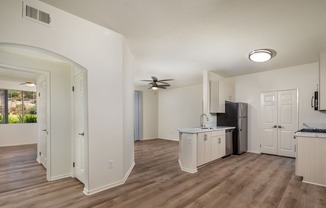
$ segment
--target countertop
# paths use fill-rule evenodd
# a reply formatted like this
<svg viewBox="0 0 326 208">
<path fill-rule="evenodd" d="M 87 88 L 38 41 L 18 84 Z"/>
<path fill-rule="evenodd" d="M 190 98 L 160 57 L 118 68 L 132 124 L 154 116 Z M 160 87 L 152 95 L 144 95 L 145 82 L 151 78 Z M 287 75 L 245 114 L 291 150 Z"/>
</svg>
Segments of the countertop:
<svg viewBox="0 0 326 208">
<path fill-rule="evenodd" d="M 230 129 L 235 129 L 235 127 L 219 126 L 215 127 L 204 128 L 204 129 L 200 127 L 181 128 L 177 129 L 180 133 L 190 133 L 194 134 L 206 132 L 219 131 Z"/>
<path fill-rule="evenodd" d="M 322 133 L 308 132 L 297 132 L 293 135 L 296 137 L 311 137 L 322 138 L 326 138 L 326 133 Z"/>
</svg>

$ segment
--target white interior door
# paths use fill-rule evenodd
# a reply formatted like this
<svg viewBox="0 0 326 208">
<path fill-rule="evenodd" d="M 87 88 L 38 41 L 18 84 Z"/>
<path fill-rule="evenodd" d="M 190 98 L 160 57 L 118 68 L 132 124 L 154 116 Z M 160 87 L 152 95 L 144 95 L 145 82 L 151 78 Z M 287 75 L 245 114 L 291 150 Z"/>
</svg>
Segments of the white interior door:
<svg viewBox="0 0 326 208">
<path fill-rule="evenodd" d="M 273 154 L 282 156 L 295 157 L 294 146 L 294 141 L 293 136 L 298 127 L 298 105 L 297 90 L 285 90 L 283 91 L 277 91 L 271 92 L 261 93 L 261 138 L 261 153 Z"/>
<path fill-rule="evenodd" d="M 273 154 L 277 154 L 277 127 L 276 129 L 277 121 L 277 92 L 269 92 L 265 93 L 261 93 L 261 151 L 262 153 Z"/>
<path fill-rule="evenodd" d="M 47 99 L 46 80 L 44 76 L 38 83 L 38 105 L 37 103 L 38 109 L 37 113 L 38 119 L 38 125 L 39 145 L 38 143 L 39 149 L 39 161 L 46 169 L 47 165 L 47 144 L 48 139 L 47 120 Z"/>
<path fill-rule="evenodd" d="M 85 182 L 85 175 L 86 153 L 86 148 L 85 115 L 85 72 L 80 72 L 74 76 L 73 81 L 73 86 L 74 90 L 73 95 L 73 103 L 74 107 L 73 109 L 74 119 L 74 176 L 83 183 Z"/>
<path fill-rule="evenodd" d="M 294 141 L 293 136 L 295 132 L 298 128 L 298 116 L 297 109 L 298 111 L 297 100 L 297 90 L 289 90 L 285 91 L 279 91 L 278 94 L 278 155 L 291 157 L 295 157 L 294 146 Z"/>
</svg>

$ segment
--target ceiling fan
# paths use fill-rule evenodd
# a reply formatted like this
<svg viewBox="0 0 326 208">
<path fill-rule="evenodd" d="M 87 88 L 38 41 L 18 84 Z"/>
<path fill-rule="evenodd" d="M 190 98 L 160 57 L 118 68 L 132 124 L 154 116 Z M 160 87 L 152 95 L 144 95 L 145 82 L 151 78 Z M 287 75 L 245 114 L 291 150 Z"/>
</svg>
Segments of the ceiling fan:
<svg viewBox="0 0 326 208">
<path fill-rule="evenodd" d="M 171 81 L 173 81 L 173 79 L 166 79 L 158 80 L 155 76 L 151 76 L 152 80 L 140 80 L 142 81 L 151 82 L 148 84 L 153 85 L 148 89 L 158 90 L 159 88 L 162 89 L 167 89 L 165 88 L 172 86 L 168 83 L 166 82 Z"/>
<path fill-rule="evenodd" d="M 27 82 L 22 83 L 19 85 L 24 85 L 29 87 L 33 87 L 37 85 L 36 84 L 32 82 L 27 81 Z"/>
</svg>

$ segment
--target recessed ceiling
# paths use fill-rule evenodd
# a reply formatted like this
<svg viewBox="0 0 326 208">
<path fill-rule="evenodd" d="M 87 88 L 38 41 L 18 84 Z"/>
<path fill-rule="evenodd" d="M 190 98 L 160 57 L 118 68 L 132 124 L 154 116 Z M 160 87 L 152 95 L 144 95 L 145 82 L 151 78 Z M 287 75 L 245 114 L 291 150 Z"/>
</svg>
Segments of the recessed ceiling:
<svg viewBox="0 0 326 208">
<path fill-rule="evenodd" d="M 172 85 L 182 86 L 201 82 L 202 70 L 214 71 L 224 76 L 234 76 L 309 63 L 318 61 L 319 53 L 326 50 L 326 28 L 324 24 L 326 17 L 326 0 L 293 0 L 277 1 L 255 0 L 246 1 L 242 0 L 175 0 L 171 1 L 163 0 L 99 0 L 95 2 L 91 0 L 41 0 L 44 2 L 98 24 L 116 31 L 124 35 L 136 59 L 135 80 L 136 85 L 145 84 L 137 80 L 147 79 L 151 76 L 156 76 L 160 79 L 171 78 L 176 80 Z M 260 48 L 271 48 L 277 52 L 277 56 L 265 63 L 253 63 L 248 58 L 249 52 Z"/>
</svg>

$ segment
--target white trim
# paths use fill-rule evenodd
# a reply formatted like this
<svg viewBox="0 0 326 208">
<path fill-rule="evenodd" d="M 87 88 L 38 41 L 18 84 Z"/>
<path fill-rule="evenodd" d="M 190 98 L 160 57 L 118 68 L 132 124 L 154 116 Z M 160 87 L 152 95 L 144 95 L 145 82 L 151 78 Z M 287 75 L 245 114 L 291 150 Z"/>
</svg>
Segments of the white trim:
<svg viewBox="0 0 326 208">
<path fill-rule="evenodd" d="M 73 177 L 72 174 L 73 173 L 68 173 L 66 174 L 59 175 L 57 176 L 51 177 L 49 181 L 53 181 L 65 178 L 72 177 Z"/>
<path fill-rule="evenodd" d="M 178 162 L 180 167 L 182 171 L 190 173 L 194 174 L 192 173 L 197 173 L 198 172 L 196 167 L 195 169 L 184 168 L 179 158 Z"/>
<path fill-rule="evenodd" d="M 326 187 L 326 185 L 325 184 L 321 184 L 312 182 L 304 181 L 305 180 L 301 181 L 304 183 L 311 184 L 319 186 Z"/>
<path fill-rule="evenodd" d="M 86 187 L 84 188 L 83 193 L 88 196 L 88 195 L 92 195 L 105 190 L 121 185 L 125 183 L 129 176 L 135 165 L 135 164 L 134 160 L 133 162 L 129 169 L 122 180 L 114 182 L 115 183 L 108 184 L 104 186 L 98 187 L 100 188 L 96 188 L 92 190 L 90 190 L 86 189 Z"/>
<path fill-rule="evenodd" d="M 35 145 L 36 144 L 37 146 L 37 143 L 23 143 L 19 144 L 12 144 L 0 145 L 0 147 L 6 147 L 17 146 L 30 145 L 34 144 Z M 2 123 L 1 125 L 3 125 Z M 10 125 L 12 125 L 11 123 Z"/>
<path fill-rule="evenodd" d="M 249 150 L 246 152 L 257 154 L 262 154 L 260 153 L 262 152 L 253 150 Z"/>
</svg>

